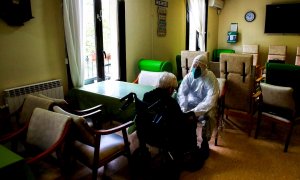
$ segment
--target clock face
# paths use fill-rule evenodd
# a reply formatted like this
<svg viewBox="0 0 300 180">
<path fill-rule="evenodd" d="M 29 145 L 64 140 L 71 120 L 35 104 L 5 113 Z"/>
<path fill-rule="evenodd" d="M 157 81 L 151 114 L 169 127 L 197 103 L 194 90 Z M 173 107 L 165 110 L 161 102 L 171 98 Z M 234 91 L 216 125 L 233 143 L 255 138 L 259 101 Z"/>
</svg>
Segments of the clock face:
<svg viewBox="0 0 300 180">
<path fill-rule="evenodd" d="M 248 11 L 245 15 L 245 19 L 247 22 L 251 22 L 254 21 L 255 17 L 255 13 L 252 11 Z"/>
</svg>

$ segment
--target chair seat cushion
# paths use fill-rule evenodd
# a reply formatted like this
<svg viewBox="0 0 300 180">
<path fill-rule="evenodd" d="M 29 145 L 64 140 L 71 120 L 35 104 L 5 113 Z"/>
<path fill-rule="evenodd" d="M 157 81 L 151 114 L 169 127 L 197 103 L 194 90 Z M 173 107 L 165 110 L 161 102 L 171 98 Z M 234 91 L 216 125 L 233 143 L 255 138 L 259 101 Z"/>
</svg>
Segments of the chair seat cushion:
<svg viewBox="0 0 300 180">
<path fill-rule="evenodd" d="M 108 160 L 118 155 L 118 153 L 125 150 L 125 147 L 123 137 L 117 134 L 110 134 L 108 135 L 102 135 L 101 138 L 100 145 L 99 158 L 100 156 L 99 161 L 102 161 L 106 159 Z M 74 150 L 74 155 L 82 162 L 86 165 L 91 168 L 93 164 L 94 151 L 94 147 L 85 144 L 75 140 L 74 144 L 75 148 L 74 146 L 73 152 Z"/>
</svg>

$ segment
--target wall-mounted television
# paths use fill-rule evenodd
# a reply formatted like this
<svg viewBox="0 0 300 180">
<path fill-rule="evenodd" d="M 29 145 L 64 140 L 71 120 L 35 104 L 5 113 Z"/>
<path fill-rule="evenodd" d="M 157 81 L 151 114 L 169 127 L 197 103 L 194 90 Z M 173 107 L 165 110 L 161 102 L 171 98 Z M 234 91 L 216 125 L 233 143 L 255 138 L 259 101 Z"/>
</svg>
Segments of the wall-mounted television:
<svg viewBox="0 0 300 180">
<path fill-rule="evenodd" d="M 265 27 L 264 33 L 287 33 L 300 34 L 300 3 L 294 3 L 290 4 L 270 4 L 266 5 Z"/>
</svg>

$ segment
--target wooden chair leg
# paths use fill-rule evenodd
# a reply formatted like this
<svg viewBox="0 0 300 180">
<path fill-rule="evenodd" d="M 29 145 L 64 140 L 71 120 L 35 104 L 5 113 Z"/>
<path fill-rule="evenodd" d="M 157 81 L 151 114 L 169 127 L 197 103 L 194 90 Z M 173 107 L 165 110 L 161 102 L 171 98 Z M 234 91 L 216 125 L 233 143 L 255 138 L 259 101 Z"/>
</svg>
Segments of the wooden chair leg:
<svg viewBox="0 0 300 180">
<path fill-rule="evenodd" d="M 261 120 L 261 113 L 258 113 L 257 123 L 255 133 L 255 137 L 254 135 L 255 139 L 257 139 L 260 128 Z"/>
<path fill-rule="evenodd" d="M 252 130 L 253 126 L 253 122 L 254 118 L 252 117 L 250 117 L 250 121 L 248 127 L 248 135 L 250 138 Z"/>
<path fill-rule="evenodd" d="M 284 148 L 284 152 L 287 152 L 291 137 L 293 129 L 293 125 L 290 125 L 289 131 L 286 139 Z"/>
<path fill-rule="evenodd" d="M 276 131 L 276 123 L 274 122 L 272 122 L 271 127 L 271 132 L 273 135 Z"/>
<path fill-rule="evenodd" d="M 93 180 L 97 180 L 98 170 L 98 168 L 97 167 L 93 167 L 92 172 L 92 178 Z"/>
<path fill-rule="evenodd" d="M 215 146 L 218 146 L 218 129 L 217 129 L 215 137 Z M 218 128 L 218 127 L 217 126 L 217 128 Z"/>
<path fill-rule="evenodd" d="M 219 131 L 223 128 L 220 126 L 223 126 L 223 116 L 221 113 L 217 119 L 216 127 L 215 142 L 215 146 L 219 145 L 218 144 Z"/>
</svg>

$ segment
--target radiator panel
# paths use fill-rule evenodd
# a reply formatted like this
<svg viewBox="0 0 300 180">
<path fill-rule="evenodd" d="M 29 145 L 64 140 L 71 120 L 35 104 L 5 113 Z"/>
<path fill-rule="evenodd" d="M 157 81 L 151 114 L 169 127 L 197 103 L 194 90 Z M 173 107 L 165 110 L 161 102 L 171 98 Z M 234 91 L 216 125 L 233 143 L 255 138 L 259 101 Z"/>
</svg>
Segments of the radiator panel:
<svg viewBox="0 0 300 180">
<path fill-rule="evenodd" d="M 61 81 L 62 80 L 51 80 L 53 81 L 48 81 L 24 86 L 18 87 L 13 88 L 4 90 L 4 95 L 5 101 L 9 108 L 9 112 L 11 113 L 17 110 L 22 104 L 27 94 L 42 94 L 48 96 L 48 97 L 64 99 L 63 87 Z"/>
</svg>

